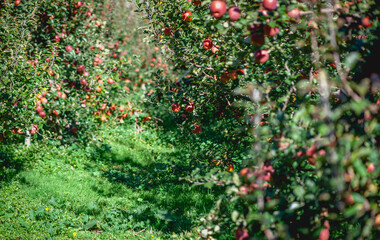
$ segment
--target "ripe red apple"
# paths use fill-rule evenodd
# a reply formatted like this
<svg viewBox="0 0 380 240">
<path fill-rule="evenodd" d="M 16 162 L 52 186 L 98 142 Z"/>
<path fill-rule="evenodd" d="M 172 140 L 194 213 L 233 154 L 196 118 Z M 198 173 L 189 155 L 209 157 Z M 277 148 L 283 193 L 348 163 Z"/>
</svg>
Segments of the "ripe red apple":
<svg viewBox="0 0 380 240">
<path fill-rule="evenodd" d="M 217 19 L 222 17 L 226 12 L 227 10 L 227 6 L 225 2 L 220 0 L 214 0 L 216 1 L 212 1 L 212 3 L 210 5 L 210 10 L 213 17 L 217 18 Z"/>
<path fill-rule="evenodd" d="M 212 40 L 210 39 L 205 39 L 203 43 L 204 50 L 205 48 L 207 50 L 212 48 L 213 46 Z"/>
<path fill-rule="evenodd" d="M 65 48 L 67 52 L 69 52 L 73 50 L 73 47 L 71 45 L 67 45 L 66 48 Z"/>
<path fill-rule="evenodd" d="M 193 3 L 193 5 L 198 6 L 202 4 L 202 1 L 198 0 L 194 0 Z"/>
<path fill-rule="evenodd" d="M 368 16 L 367 16 L 363 18 L 362 17 L 361 23 L 362 21 L 362 25 L 365 27 L 369 27 L 372 26 L 373 22 L 370 22 L 370 20 Z"/>
<path fill-rule="evenodd" d="M 276 10 L 277 8 L 278 1 L 276 0 L 263 0 L 262 4 L 265 9 L 272 11 L 272 10 Z"/>
<path fill-rule="evenodd" d="M 267 10 L 265 9 L 260 9 L 259 12 L 259 16 L 268 16 L 269 14 Z"/>
<path fill-rule="evenodd" d="M 228 83 L 230 79 L 229 74 L 227 71 L 225 72 L 221 75 L 221 82 L 224 83 Z"/>
<path fill-rule="evenodd" d="M 259 63 L 265 63 L 269 58 L 269 54 L 267 50 L 257 50 L 254 55 L 255 59 L 256 62 Z"/>
<path fill-rule="evenodd" d="M 374 171 L 375 169 L 375 167 L 373 163 L 369 163 L 367 167 L 367 172 L 370 173 Z"/>
<path fill-rule="evenodd" d="M 202 129 L 199 125 L 195 124 L 194 127 L 195 128 L 191 131 L 195 134 L 200 134 L 202 130 Z"/>
<path fill-rule="evenodd" d="M 30 129 L 30 134 L 33 135 L 38 132 L 38 126 L 36 124 L 32 124 L 31 131 Z"/>
<path fill-rule="evenodd" d="M 171 28 L 172 27 L 165 27 L 164 31 L 164 35 L 172 35 Z"/>
<path fill-rule="evenodd" d="M 220 47 L 219 45 L 213 45 L 211 49 L 212 52 L 215 53 L 218 51 L 219 51 Z"/>
<path fill-rule="evenodd" d="M 182 18 L 183 20 L 188 22 L 192 20 L 192 13 L 189 11 L 185 11 L 187 12 L 183 13 Z"/>
<path fill-rule="evenodd" d="M 102 90 L 99 86 L 98 88 L 97 86 L 96 91 L 100 93 Z"/>
<path fill-rule="evenodd" d="M 228 172 L 232 172 L 234 169 L 234 167 L 232 163 L 228 163 L 230 164 L 227 164 L 227 170 Z"/>
<path fill-rule="evenodd" d="M 228 8 L 229 19 L 232 21 L 236 21 L 240 19 L 241 13 L 241 9 L 239 7 L 235 6 Z"/>
<path fill-rule="evenodd" d="M 83 65 L 79 65 L 77 69 L 79 71 L 77 72 L 84 73 L 85 71 L 85 66 Z"/>
<path fill-rule="evenodd" d="M 295 19 L 299 19 L 300 15 L 300 10 L 297 8 L 293 8 L 293 9 L 287 12 L 288 16 L 291 18 Z"/>
<path fill-rule="evenodd" d="M 15 0 L 15 5 L 18 6 L 21 2 L 21 0 Z"/>
<path fill-rule="evenodd" d="M 41 106 L 37 106 L 36 109 L 37 112 L 39 113 L 43 111 L 43 107 Z"/>
<path fill-rule="evenodd" d="M 126 109 L 125 108 L 124 106 L 119 106 L 119 111 L 122 112 Z"/>
<path fill-rule="evenodd" d="M 41 102 L 46 104 L 47 102 L 48 104 L 48 100 L 44 97 L 42 99 L 41 97 Z"/>
<path fill-rule="evenodd" d="M 323 229 L 322 229 L 319 235 L 319 236 L 318 240 L 328 240 L 329 238 L 329 233 L 330 235 L 329 230 L 330 229 L 325 228 Z"/>
<path fill-rule="evenodd" d="M 42 111 L 43 112 L 39 112 L 39 116 L 42 118 L 45 118 L 46 117 L 46 113 Z"/>
<path fill-rule="evenodd" d="M 265 25 L 264 28 L 264 32 L 265 36 L 274 36 L 278 34 L 280 30 L 278 27 L 273 27 L 273 28 L 268 25 Z"/>
<path fill-rule="evenodd" d="M 74 126 L 70 128 L 70 130 L 73 134 L 77 134 L 78 131 L 76 127 L 75 128 Z"/>
<path fill-rule="evenodd" d="M 240 229 L 242 228 L 238 229 L 235 232 L 235 236 L 236 240 L 247 240 L 249 239 L 249 235 L 247 231 L 244 229 Z"/>
<path fill-rule="evenodd" d="M 86 79 L 82 78 L 80 81 L 80 84 L 86 86 L 84 85 L 88 85 L 88 83 Z"/>
<path fill-rule="evenodd" d="M 194 105 L 191 103 L 189 103 L 189 104 L 185 106 L 185 111 L 189 112 L 190 113 L 194 111 Z"/>
<path fill-rule="evenodd" d="M 111 78 L 109 78 L 107 82 L 110 84 L 112 84 L 116 82 Z"/>
<path fill-rule="evenodd" d="M 264 35 L 263 35 L 255 32 L 251 34 L 250 37 L 252 44 L 256 46 L 260 46 L 264 44 L 265 43 L 265 39 Z"/>
<path fill-rule="evenodd" d="M 179 104 L 177 103 L 173 103 L 171 106 L 171 107 L 174 113 L 175 112 L 179 112 L 181 108 Z"/>
<path fill-rule="evenodd" d="M 90 92 L 91 90 L 91 88 L 87 86 L 85 87 L 84 88 L 85 93 L 86 92 Z"/>
</svg>

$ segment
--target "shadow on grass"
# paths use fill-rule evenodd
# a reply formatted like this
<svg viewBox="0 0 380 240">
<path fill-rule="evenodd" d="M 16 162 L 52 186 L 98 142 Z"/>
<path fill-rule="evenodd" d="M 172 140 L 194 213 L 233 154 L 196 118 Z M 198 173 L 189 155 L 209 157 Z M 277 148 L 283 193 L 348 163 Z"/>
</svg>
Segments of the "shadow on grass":
<svg viewBox="0 0 380 240">
<path fill-rule="evenodd" d="M 12 146 L 6 145 L 1 145 L 0 148 L 0 189 L 3 184 L 5 184 L 11 181 L 24 167 L 25 163 L 24 159 L 16 156 L 15 155 L 13 151 L 14 150 Z"/>
<path fill-rule="evenodd" d="M 193 229 L 198 219 L 203 215 L 208 213 L 213 206 L 217 195 L 223 192 L 222 188 L 211 191 L 201 186 L 193 186 L 188 182 L 184 180 L 178 180 L 182 177 L 189 176 L 193 168 L 190 164 L 183 162 L 178 159 L 178 154 L 174 152 L 154 152 L 149 147 L 135 146 L 136 150 L 135 155 L 127 154 L 123 155 L 119 152 L 128 152 L 121 149 L 115 151 L 108 145 L 98 147 L 95 156 L 102 157 L 93 160 L 100 161 L 108 167 L 101 174 L 111 183 L 120 183 L 124 185 L 128 188 L 139 193 L 139 197 L 137 200 L 137 206 L 133 209 L 123 211 L 122 215 L 133 222 L 133 228 L 136 230 L 148 227 L 164 233 L 179 233 Z M 103 192 L 101 188 L 94 187 L 94 191 L 103 196 L 113 194 L 109 192 Z M 147 159 L 135 159 L 133 158 L 143 157 Z M 113 190 L 117 191 L 117 187 Z"/>
</svg>

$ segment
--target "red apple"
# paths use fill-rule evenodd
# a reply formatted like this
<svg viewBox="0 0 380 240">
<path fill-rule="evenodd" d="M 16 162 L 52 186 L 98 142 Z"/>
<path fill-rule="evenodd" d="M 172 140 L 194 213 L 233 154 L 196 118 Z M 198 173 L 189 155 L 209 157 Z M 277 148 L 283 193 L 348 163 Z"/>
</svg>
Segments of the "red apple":
<svg viewBox="0 0 380 240">
<path fill-rule="evenodd" d="M 199 125 L 195 124 L 194 127 L 195 128 L 191 131 L 195 134 L 200 134 L 202 130 L 202 129 Z"/>
<path fill-rule="evenodd" d="M 15 5 L 18 6 L 21 2 L 21 0 L 15 0 Z"/>
<path fill-rule="evenodd" d="M 263 0 L 262 4 L 264 8 L 271 11 L 272 10 L 276 10 L 277 8 L 278 1 L 276 0 Z"/>
<path fill-rule="evenodd" d="M 235 232 L 235 236 L 236 240 L 247 240 L 249 239 L 249 235 L 247 231 L 244 229 L 237 229 Z"/>
<path fill-rule="evenodd" d="M 73 47 L 71 45 L 67 45 L 66 48 L 65 48 L 67 52 L 69 52 L 73 50 Z"/>
<path fill-rule="evenodd" d="M 220 0 L 214 0 L 216 1 L 212 1 L 212 3 L 210 5 L 210 10 L 213 17 L 217 18 L 217 19 L 222 17 L 226 12 L 227 10 L 227 6 L 225 2 Z"/>
<path fill-rule="evenodd" d="M 46 113 L 42 111 L 43 112 L 39 112 L 39 116 L 42 118 L 45 118 L 46 117 Z"/>
<path fill-rule="evenodd" d="M 257 50 L 254 55 L 255 57 L 255 61 L 258 63 L 265 63 L 269 58 L 269 54 L 267 50 Z"/>
<path fill-rule="evenodd" d="M 204 50 L 205 48 L 207 50 L 212 48 L 213 46 L 212 40 L 210 39 L 205 39 L 203 43 Z"/>
<path fill-rule="evenodd" d="M 219 51 L 220 47 L 219 45 L 213 45 L 211 49 L 212 52 L 215 53 L 218 51 Z"/>
<path fill-rule="evenodd" d="M 256 34 L 255 32 L 251 34 L 250 37 L 252 44 L 256 46 L 260 46 L 264 44 L 265 43 L 265 39 L 264 35 L 257 33 Z"/>
<path fill-rule="evenodd" d="M 181 108 L 179 104 L 175 103 L 174 102 L 171 106 L 171 107 L 174 113 L 175 112 L 179 112 Z"/>
<path fill-rule="evenodd" d="M 189 113 L 193 112 L 194 108 L 194 105 L 191 103 L 189 103 L 189 104 L 185 106 L 185 111 L 189 112 Z"/>
<path fill-rule="evenodd" d="M 193 5 L 198 6 L 202 4 L 202 1 L 198 0 L 194 0 L 193 3 Z"/>
<path fill-rule="evenodd" d="M 369 163 L 367 167 L 367 172 L 370 173 L 374 171 L 375 169 L 375 167 L 373 163 Z"/>
<path fill-rule="evenodd" d="M 164 35 L 172 35 L 171 28 L 172 27 L 165 27 L 164 31 Z"/>
<path fill-rule="evenodd" d="M 329 233 L 330 235 L 329 230 L 330 229 L 325 228 L 323 229 L 322 229 L 319 235 L 319 236 L 318 240 L 328 240 L 329 238 Z"/>
<path fill-rule="evenodd" d="M 37 106 L 36 109 L 37 112 L 39 113 L 43 111 L 43 107 L 41 106 Z"/>
<path fill-rule="evenodd" d="M 362 24 L 364 27 L 368 27 L 372 26 L 373 22 L 370 22 L 370 20 L 368 16 L 365 17 L 361 20 Z"/>
<path fill-rule="evenodd" d="M 287 12 L 288 16 L 293 19 L 299 19 L 300 15 L 300 10 L 297 8 L 293 8 L 293 9 Z"/>
<path fill-rule="evenodd" d="M 278 27 L 273 27 L 273 28 L 268 25 L 265 25 L 264 28 L 264 32 L 265 36 L 274 36 L 278 34 L 280 30 L 279 29 Z"/>
<path fill-rule="evenodd" d="M 85 66 L 83 65 L 79 65 L 77 69 L 79 71 L 77 72 L 84 73 L 85 71 Z"/>
<path fill-rule="evenodd" d="M 235 6 L 231 7 L 230 7 L 228 11 L 229 17 L 230 20 L 232 21 L 236 21 L 240 19 L 241 13 L 241 9 L 239 7 Z"/>
<path fill-rule="evenodd" d="M 87 86 L 85 87 L 84 88 L 85 93 L 86 92 L 90 92 L 91 90 L 91 88 Z"/>
<path fill-rule="evenodd" d="M 224 83 L 228 83 L 230 79 L 229 74 L 227 71 L 225 72 L 221 75 L 221 82 Z"/>
<path fill-rule="evenodd" d="M 119 106 L 119 111 L 122 112 L 126 109 L 125 108 L 124 106 Z"/>
<path fill-rule="evenodd" d="M 116 82 L 111 78 L 109 78 L 107 82 L 110 84 L 112 84 Z"/>
<path fill-rule="evenodd" d="M 88 85 L 88 83 L 86 79 L 82 78 L 80 81 L 80 84 L 86 86 L 84 85 Z"/>
<path fill-rule="evenodd" d="M 183 20 L 188 22 L 192 20 L 192 13 L 189 11 L 185 11 L 187 12 L 183 13 L 182 18 Z"/>
</svg>

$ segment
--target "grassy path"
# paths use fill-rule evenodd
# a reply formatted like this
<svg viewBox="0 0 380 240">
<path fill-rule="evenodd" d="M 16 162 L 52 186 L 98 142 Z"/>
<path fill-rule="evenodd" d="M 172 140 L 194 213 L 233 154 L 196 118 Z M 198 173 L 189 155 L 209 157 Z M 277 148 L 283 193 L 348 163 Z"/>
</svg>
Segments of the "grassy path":
<svg viewBox="0 0 380 240">
<path fill-rule="evenodd" d="M 119 127 L 102 131 L 103 141 L 84 149 L 76 145 L 66 148 L 52 145 L 48 147 L 35 145 L 26 150 L 22 149 L 16 150 L 10 161 L 23 162 L 25 166 L 14 177 L 3 184 L 0 189 L 0 239 L 182 239 L 197 238 L 195 227 L 199 224 L 195 220 L 210 210 L 216 196 L 201 188 L 194 187 L 177 179 L 188 171 L 185 165 L 178 160 L 178 153 L 172 145 L 161 142 L 156 133 L 147 131 L 135 136 L 132 127 Z"/>
</svg>

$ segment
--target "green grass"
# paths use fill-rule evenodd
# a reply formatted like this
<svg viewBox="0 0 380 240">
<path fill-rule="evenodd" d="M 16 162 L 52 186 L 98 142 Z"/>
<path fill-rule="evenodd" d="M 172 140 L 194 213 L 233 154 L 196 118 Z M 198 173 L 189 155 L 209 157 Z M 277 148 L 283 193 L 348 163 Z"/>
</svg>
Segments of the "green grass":
<svg viewBox="0 0 380 240">
<path fill-rule="evenodd" d="M 42 144 L 36 144 L 27 149 L 15 145 L 11 155 L 2 155 L 3 161 L 7 162 L 7 168 L 14 171 L 2 182 L 0 190 L 0 239 L 193 239 L 198 238 L 197 228 L 198 224 L 197 219 L 208 213 L 213 206 L 217 194 L 200 187 L 195 187 L 184 181 L 178 181 L 179 177 L 185 176 L 191 169 L 187 164 L 180 161 L 175 147 L 165 142 L 152 130 L 136 135 L 132 126 L 119 126 L 100 131 L 102 140 L 93 143 L 84 148 L 77 145 L 66 147 Z M 0 151 L 6 152 L 6 148 Z"/>
</svg>

